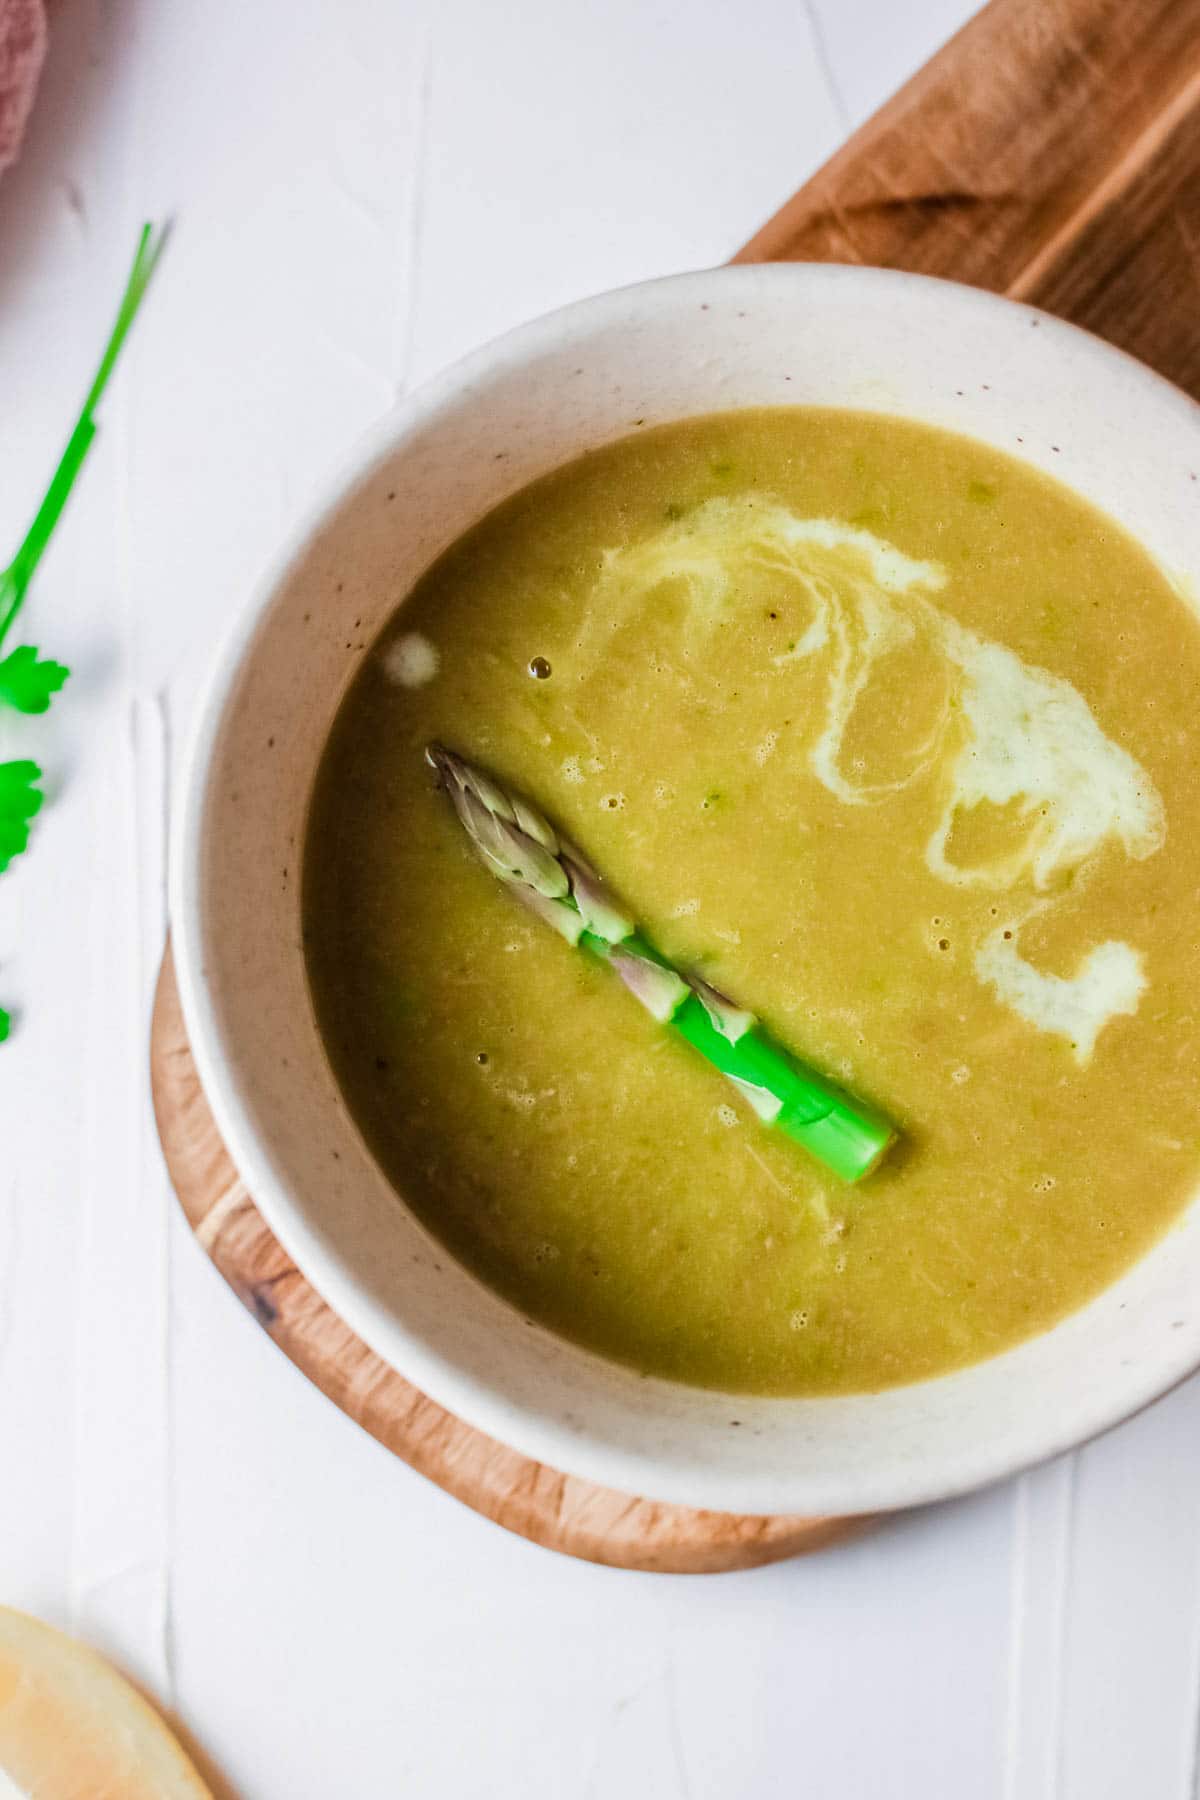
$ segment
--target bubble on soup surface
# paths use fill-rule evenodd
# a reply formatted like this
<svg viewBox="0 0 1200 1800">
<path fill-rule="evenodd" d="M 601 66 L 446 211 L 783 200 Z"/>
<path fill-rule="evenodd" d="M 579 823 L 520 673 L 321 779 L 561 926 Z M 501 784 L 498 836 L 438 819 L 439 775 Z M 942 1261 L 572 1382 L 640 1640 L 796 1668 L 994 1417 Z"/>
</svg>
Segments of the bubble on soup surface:
<svg viewBox="0 0 1200 1800">
<path fill-rule="evenodd" d="M 423 686 L 433 679 L 438 672 L 440 657 L 437 647 L 420 632 L 408 632 L 394 639 L 384 650 L 381 658 L 383 669 L 389 680 L 404 688 L 413 689 Z"/>
<path fill-rule="evenodd" d="M 571 784 L 581 784 L 583 777 L 578 756 L 569 756 L 563 760 L 560 771 L 564 781 Z"/>
</svg>

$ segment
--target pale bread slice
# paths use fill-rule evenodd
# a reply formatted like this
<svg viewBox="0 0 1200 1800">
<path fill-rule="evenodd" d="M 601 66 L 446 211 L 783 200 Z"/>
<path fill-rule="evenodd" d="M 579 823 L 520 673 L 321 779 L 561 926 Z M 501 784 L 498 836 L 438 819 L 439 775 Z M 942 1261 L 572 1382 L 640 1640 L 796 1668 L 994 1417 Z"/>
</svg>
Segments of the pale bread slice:
<svg viewBox="0 0 1200 1800">
<path fill-rule="evenodd" d="M 18 1611 L 0 1607 L 0 1796 L 35 1796 L 37 1800 L 213 1800 L 210 1791 L 163 1720 L 123 1677 L 96 1653 L 66 1635 Z"/>
</svg>

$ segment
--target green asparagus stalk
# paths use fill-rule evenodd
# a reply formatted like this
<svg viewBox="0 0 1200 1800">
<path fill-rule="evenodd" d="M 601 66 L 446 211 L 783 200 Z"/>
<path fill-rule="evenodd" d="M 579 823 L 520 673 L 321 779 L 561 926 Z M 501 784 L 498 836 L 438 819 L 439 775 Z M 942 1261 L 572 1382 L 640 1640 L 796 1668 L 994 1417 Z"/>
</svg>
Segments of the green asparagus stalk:
<svg viewBox="0 0 1200 1800">
<path fill-rule="evenodd" d="M 569 942 L 606 962 L 653 1016 L 682 1035 L 734 1085 L 764 1123 L 778 1126 L 847 1182 L 859 1181 L 876 1167 L 895 1137 L 892 1126 L 774 1043 L 753 1017 L 698 977 L 674 969 L 639 932 L 635 921 L 613 896 L 583 855 L 555 832 L 547 820 L 526 798 L 503 787 L 493 776 L 437 743 L 427 746 L 426 759 L 437 773 L 478 858 L 531 910 Z"/>
</svg>

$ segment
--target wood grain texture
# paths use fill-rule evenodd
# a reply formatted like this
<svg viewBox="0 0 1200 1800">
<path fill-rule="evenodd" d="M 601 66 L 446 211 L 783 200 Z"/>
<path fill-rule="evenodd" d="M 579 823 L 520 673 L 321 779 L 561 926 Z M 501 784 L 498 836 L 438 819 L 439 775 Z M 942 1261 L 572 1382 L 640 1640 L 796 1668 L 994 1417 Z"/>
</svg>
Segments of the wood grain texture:
<svg viewBox="0 0 1200 1800">
<path fill-rule="evenodd" d="M 494 1522 L 547 1547 L 602 1564 L 656 1572 L 698 1573 L 755 1567 L 817 1548 L 845 1535 L 859 1522 L 845 1520 L 742 1516 L 663 1505 L 604 1489 L 536 1463 L 459 1421 L 411 1385 L 367 1348 L 306 1282 L 263 1221 L 224 1147 L 201 1089 L 184 1028 L 169 949 L 157 983 L 151 1035 L 151 1077 L 156 1119 L 171 1179 L 197 1240 L 226 1280 L 286 1355 L 339 1407 L 412 1467 Z"/>
<path fill-rule="evenodd" d="M 1046 307 L 1108 337 L 1200 396 L 1200 0 L 993 0 L 754 237 L 734 261 L 803 260 L 878 264 L 955 278 Z M 156 1116 L 172 1179 L 199 1243 L 279 1346 L 335 1403 L 414 1468 L 487 1517 L 543 1545 L 601 1563 L 646 1570 L 697 1572 L 750 1567 L 821 1547 L 853 1530 L 858 1521 L 741 1517 L 669 1507 L 603 1490 L 527 1460 L 448 1415 L 374 1356 L 309 1287 L 263 1223 L 220 1141 L 191 1062 L 168 953 L 157 989 L 151 1059 Z"/>
<path fill-rule="evenodd" d="M 993 0 L 763 227 L 734 261 L 832 261 L 890 266 L 958 279 L 1055 311 L 1108 338 L 1200 397 L 1200 334 L 1195 325 L 1200 294 L 1200 0 Z"/>
</svg>

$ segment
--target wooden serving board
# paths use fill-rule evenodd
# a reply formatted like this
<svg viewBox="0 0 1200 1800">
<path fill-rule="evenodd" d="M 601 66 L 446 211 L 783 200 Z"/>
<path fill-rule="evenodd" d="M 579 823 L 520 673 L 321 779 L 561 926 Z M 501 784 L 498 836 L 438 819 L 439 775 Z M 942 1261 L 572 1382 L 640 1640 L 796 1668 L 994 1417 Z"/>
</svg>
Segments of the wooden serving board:
<svg viewBox="0 0 1200 1800">
<path fill-rule="evenodd" d="M 1200 397 L 1200 0 L 993 0 L 753 238 L 734 261 L 802 260 L 871 263 L 951 277 L 1046 307 L 1100 333 Z M 605 1490 L 530 1461 L 447 1414 L 372 1354 L 303 1279 L 266 1226 L 220 1141 L 190 1057 L 168 949 L 160 976 L 152 1026 L 151 1071 L 157 1122 L 172 1180 L 198 1242 L 277 1344 L 335 1403 L 413 1467 L 489 1518 L 545 1546 L 603 1563 L 646 1570 L 697 1572 L 749 1567 L 824 1546 L 856 1527 L 853 1520 L 745 1517 L 666 1506 Z"/>
</svg>

